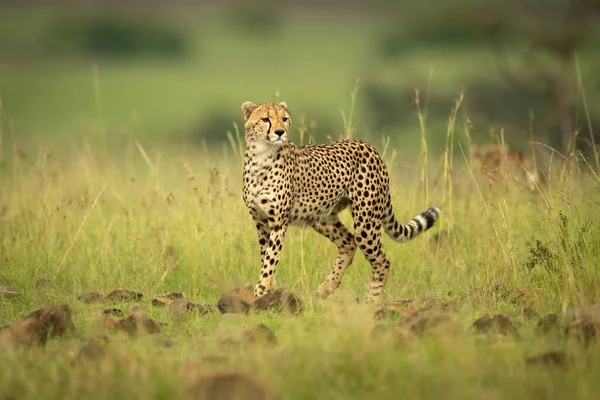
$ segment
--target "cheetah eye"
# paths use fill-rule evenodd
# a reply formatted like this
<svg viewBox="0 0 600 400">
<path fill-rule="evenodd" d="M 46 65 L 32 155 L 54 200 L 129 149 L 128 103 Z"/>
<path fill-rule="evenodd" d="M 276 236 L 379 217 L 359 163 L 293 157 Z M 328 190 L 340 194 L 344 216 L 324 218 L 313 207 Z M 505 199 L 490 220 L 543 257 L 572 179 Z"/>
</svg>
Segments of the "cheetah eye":
<svg viewBox="0 0 600 400">
<path fill-rule="evenodd" d="M 283 122 L 286 122 L 290 119 L 286 117 L 285 117 L 281 120 L 283 120 Z"/>
<path fill-rule="evenodd" d="M 265 122 L 269 122 L 269 118 L 267 117 L 261 119 L 263 120 L 261 121 Z"/>
</svg>

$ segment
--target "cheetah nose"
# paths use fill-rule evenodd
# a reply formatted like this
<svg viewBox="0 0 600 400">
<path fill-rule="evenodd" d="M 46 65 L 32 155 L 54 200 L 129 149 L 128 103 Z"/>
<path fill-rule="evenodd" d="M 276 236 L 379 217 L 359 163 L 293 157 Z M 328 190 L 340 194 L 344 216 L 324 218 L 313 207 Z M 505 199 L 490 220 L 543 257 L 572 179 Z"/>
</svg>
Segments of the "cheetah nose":
<svg viewBox="0 0 600 400">
<path fill-rule="evenodd" d="M 280 137 L 286 132 L 282 129 L 278 129 L 273 132 Z"/>
</svg>

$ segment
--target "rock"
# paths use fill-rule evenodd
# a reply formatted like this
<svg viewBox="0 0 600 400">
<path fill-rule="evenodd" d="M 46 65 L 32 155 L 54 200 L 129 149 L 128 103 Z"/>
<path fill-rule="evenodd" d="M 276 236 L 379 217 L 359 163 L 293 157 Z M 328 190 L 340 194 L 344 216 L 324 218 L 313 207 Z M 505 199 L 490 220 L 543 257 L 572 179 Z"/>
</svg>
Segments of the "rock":
<svg viewBox="0 0 600 400">
<path fill-rule="evenodd" d="M 154 306 L 166 306 L 170 304 L 173 300 L 166 297 L 156 297 L 151 300 L 151 304 Z"/>
<path fill-rule="evenodd" d="M 20 296 L 22 294 L 6 285 L 2 284 L 0 284 L 0 297 L 5 297 L 7 298 Z"/>
<path fill-rule="evenodd" d="M 74 325 L 72 319 L 72 311 L 69 305 L 58 305 L 37 310 L 29 314 L 19 321 L 0 332 L 0 343 L 8 341 L 20 345 L 28 345 L 45 344 L 48 338 L 60 337 L 68 334 L 74 331 Z"/>
<path fill-rule="evenodd" d="M 187 300 L 183 300 L 174 300 L 169 303 L 168 308 L 169 313 L 173 318 L 178 319 L 185 319 L 187 313 L 194 313 L 202 315 L 209 312 L 201 305 Z"/>
<path fill-rule="evenodd" d="M 586 347 L 596 340 L 600 335 L 600 323 L 592 317 L 586 316 L 588 317 L 579 318 L 574 321 L 570 323 L 566 329 L 566 335 L 570 338 L 574 339 Z"/>
<path fill-rule="evenodd" d="M 270 328 L 263 324 L 260 324 L 252 327 L 246 328 L 242 331 L 242 336 L 245 342 L 249 344 L 270 345 L 277 345 L 277 338 L 274 332 Z"/>
<path fill-rule="evenodd" d="M 100 331 L 105 332 L 108 330 L 112 330 L 116 329 L 118 321 L 116 319 L 102 315 L 101 317 L 94 319 L 93 324 L 96 330 Z"/>
<path fill-rule="evenodd" d="M 105 301 L 105 298 L 103 294 L 98 292 L 88 292 L 90 293 L 85 293 L 81 294 L 78 298 L 78 300 L 88 304 L 101 303 Z"/>
<path fill-rule="evenodd" d="M 453 300 L 445 300 L 435 297 L 424 297 L 426 298 L 414 299 L 394 299 L 386 302 L 382 308 L 376 311 L 375 318 L 381 320 L 390 317 L 400 317 L 408 318 L 419 314 L 423 311 L 432 310 L 439 310 L 443 312 L 448 312 L 456 310 L 456 302 Z"/>
<path fill-rule="evenodd" d="M 600 323 L 600 303 L 597 303 L 590 306 L 570 308 L 567 309 L 564 314 L 568 317 L 573 319 L 584 318 Z"/>
<path fill-rule="evenodd" d="M 563 323 L 561 315 L 554 314 L 549 314 L 539 319 L 535 329 L 536 334 L 547 334 L 553 331 L 557 332 L 561 330 L 561 327 Z"/>
<path fill-rule="evenodd" d="M 504 335 L 511 335 L 519 338 L 519 334 L 517 330 L 514 326 L 510 318 L 503 314 L 497 314 L 495 315 L 487 315 L 482 317 L 478 319 L 471 325 L 471 329 L 479 333 L 487 333 L 485 334 L 494 333 Z"/>
<path fill-rule="evenodd" d="M 196 375 L 195 381 L 188 386 L 188 394 L 191 400 L 205 400 L 209 399 L 220 400 L 274 400 L 278 398 L 260 381 L 245 373 L 233 371 L 234 372 L 221 372 L 200 374 Z"/>
<path fill-rule="evenodd" d="M 542 365 L 553 366 L 559 366 L 564 367 L 570 362 L 569 358 L 566 353 L 562 352 L 555 352 L 550 352 L 544 353 L 531 357 L 525 359 L 526 365 L 531 366 L 538 366 Z"/>
<path fill-rule="evenodd" d="M 445 325 L 447 326 L 452 324 L 452 320 L 450 316 L 446 314 L 434 314 L 432 315 L 419 315 L 409 318 L 401 324 L 402 326 L 410 330 L 416 334 L 420 335 L 424 334 L 428 331 L 439 327 Z"/>
<path fill-rule="evenodd" d="M 222 314 L 229 313 L 237 313 L 246 315 L 251 308 L 251 304 L 241 298 L 237 296 L 231 295 L 223 295 L 219 300 L 217 306 Z"/>
<path fill-rule="evenodd" d="M 152 334 L 160 332 L 160 327 L 158 323 L 151 318 L 143 315 L 138 314 L 134 314 L 118 321 L 115 327 L 116 330 L 124 332 L 132 335 L 145 333 Z"/>
<path fill-rule="evenodd" d="M 156 298 L 165 298 L 170 300 L 174 300 L 183 299 L 183 293 L 179 292 L 169 292 L 164 294 L 156 296 Z"/>
<path fill-rule="evenodd" d="M 408 328 L 397 324 L 391 325 L 385 325 L 376 325 L 372 330 L 370 334 L 370 338 L 379 340 L 381 339 L 388 338 L 399 344 L 405 343 L 410 340 L 413 340 L 416 336 L 414 332 Z"/>
<path fill-rule="evenodd" d="M 248 284 L 241 287 L 232 289 L 222 294 L 222 296 L 236 296 L 247 302 L 251 305 L 255 300 L 254 287 Z"/>
<path fill-rule="evenodd" d="M 73 361 L 75 363 L 82 362 L 87 360 L 91 360 L 100 359 L 104 357 L 106 353 L 103 345 L 95 341 L 86 343 L 84 346 L 82 346 L 78 353 L 75 357 Z"/>
<path fill-rule="evenodd" d="M 124 314 L 120 309 L 114 308 L 110 308 L 112 309 L 104 309 L 102 312 L 103 315 L 108 316 L 123 317 L 124 315 Z"/>
<path fill-rule="evenodd" d="M 300 314 L 303 310 L 303 301 L 292 292 L 284 288 L 279 288 L 269 292 L 263 296 L 255 300 L 253 304 L 253 308 L 258 311 L 266 311 L 273 310 L 279 312 L 286 311 L 292 314 Z"/>
<path fill-rule="evenodd" d="M 137 301 L 140 301 L 144 295 L 141 293 L 127 290 L 123 289 L 118 289 L 113 291 L 107 295 L 107 299 L 113 302 Z"/>
<path fill-rule="evenodd" d="M 524 307 L 521 312 L 521 315 L 526 318 L 529 319 L 533 319 L 539 317 L 539 313 L 534 309 L 531 307 Z"/>
<path fill-rule="evenodd" d="M 145 311 L 145 307 L 144 305 L 139 303 L 135 303 L 129 308 L 129 312 L 132 314 L 140 314 L 144 312 Z"/>
</svg>

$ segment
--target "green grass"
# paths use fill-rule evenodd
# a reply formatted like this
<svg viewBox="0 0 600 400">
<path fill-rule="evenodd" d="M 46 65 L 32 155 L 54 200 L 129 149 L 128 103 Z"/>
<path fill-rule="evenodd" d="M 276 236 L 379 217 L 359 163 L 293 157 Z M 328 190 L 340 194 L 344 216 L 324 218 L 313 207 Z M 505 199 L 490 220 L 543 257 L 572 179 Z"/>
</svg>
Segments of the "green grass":
<svg viewBox="0 0 600 400">
<path fill-rule="evenodd" d="M 393 321 L 376 322 L 371 306 L 354 304 L 354 297 L 365 298 L 370 267 L 360 254 L 344 277 L 338 296 L 318 301 L 313 294 L 332 266 L 335 258 L 334 245 L 311 231 L 291 228 L 287 237 L 277 275 L 278 285 L 287 287 L 303 298 L 306 311 L 300 316 L 273 313 L 252 314 L 247 318 L 231 319 L 216 315 L 188 317 L 183 323 L 173 320 L 164 308 L 151 307 L 150 297 L 173 289 L 202 304 L 214 304 L 223 290 L 258 280 L 259 257 L 254 228 L 243 204 L 240 191 L 241 160 L 223 154 L 190 150 L 186 153 L 147 146 L 145 160 L 138 148 L 111 149 L 108 153 L 82 146 L 69 158 L 47 157 L 45 152 L 22 159 L 5 148 L 0 179 L 0 281 L 23 293 L 19 298 L 0 299 L 0 325 L 12 323 L 39 307 L 67 303 L 73 308 L 76 331 L 72 337 L 50 341 L 45 347 L 26 349 L 3 348 L 0 375 L 0 394 L 22 398 L 172 398 L 185 396 L 190 362 L 202 371 L 243 370 L 260 379 L 284 399 L 327 398 L 566 398 L 596 398 L 600 368 L 598 345 L 585 349 L 573 343 L 535 334 L 533 322 L 520 317 L 522 304 L 514 304 L 489 290 L 497 283 L 526 289 L 532 296 L 531 305 L 543 314 L 599 301 L 600 216 L 597 205 L 599 182 L 582 166 L 579 172 L 571 163 L 566 176 L 553 169 L 551 183 L 536 196 L 511 183 L 489 190 L 482 184 L 479 191 L 467 172 L 454 184 L 452 196 L 442 178 L 441 159 L 429 155 L 430 175 L 429 201 L 444 210 L 439 226 L 409 244 L 400 245 L 386 238 L 384 245 L 393 267 L 384 298 L 440 297 L 457 301 L 458 309 L 452 316 L 457 329 L 441 329 L 398 345 L 389 339 L 374 340 L 369 335 L 374 325 Z M 81 292 L 98 291 L 105 293 L 120 287 L 141 291 L 147 314 L 166 325 L 159 336 L 175 341 L 172 348 L 162 348 L 149 336 L 137 339 L 113 335 L 104 359 L 72 364 L 82 342 L 99 331 L 95 323 L 103 307 L 86 305 L 76 300 Z M 406 178 L 402 165 L 392 158 L 389 148 L 385 158 L 392 176 L 393 203 L 399 219 L 407 220 L 427 206 L 420 183 Z M 506 313 L 514 317 L 523 338 L 481 337 L 466 331 L 472 320 L 487 313 Z M 274 329 L 280 343 L 271 347 L 230 348 L 220 342 L 221 338 L 261 322 Z M 548 350 L 564 350 L 575 358 L 575 365 L 565 370 L 551 367 L 531 368 L 523 363 L 524 358 Z M 533 238 L 545 242 L 553 255 L 532 268 L 526 267 Z M 432 234 L 449 226 L 460 227 L 460 234 L 436 244 Z M 47 278 L 51 284 L 38 289 L 36 280 Z M 464 165 L 456 160 L 454 171 L 456 179 Z M 127 313 L 129 303 L 115 305 Z M 210 361 L 216 355 L 225 357 L 220 362 Z"/>
</svg>

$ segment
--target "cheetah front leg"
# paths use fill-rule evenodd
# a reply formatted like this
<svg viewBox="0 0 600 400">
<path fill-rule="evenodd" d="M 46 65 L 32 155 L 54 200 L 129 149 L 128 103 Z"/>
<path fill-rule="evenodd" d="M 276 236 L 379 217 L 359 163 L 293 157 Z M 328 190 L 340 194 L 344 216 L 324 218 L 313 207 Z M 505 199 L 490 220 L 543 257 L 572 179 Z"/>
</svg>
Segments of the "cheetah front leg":
<svg viewBox="0 0 600 400">
<path fill-rule="evenodd" d="M 287 223 L 274 222 L 270 222 L 269 225 L 270 230 L 264 255 L 262 262 L 262 266 L 259 281 L 255 287 L 255 296 L 260 297 L 266 294 L 270 291 L 284 241 L 287 227 Z"/>
<path fill-rule="evenodd" d="M 267 246 L 270 234 L 270 228 L 268 224 L 268 219 L 259 215 L 259 213 L 255 210 L 251 210 L 251 214 L 257 230 L 259 244 L 260 248 L 261 260 L 261 265 L 263 265 Z"/>
</svg>

